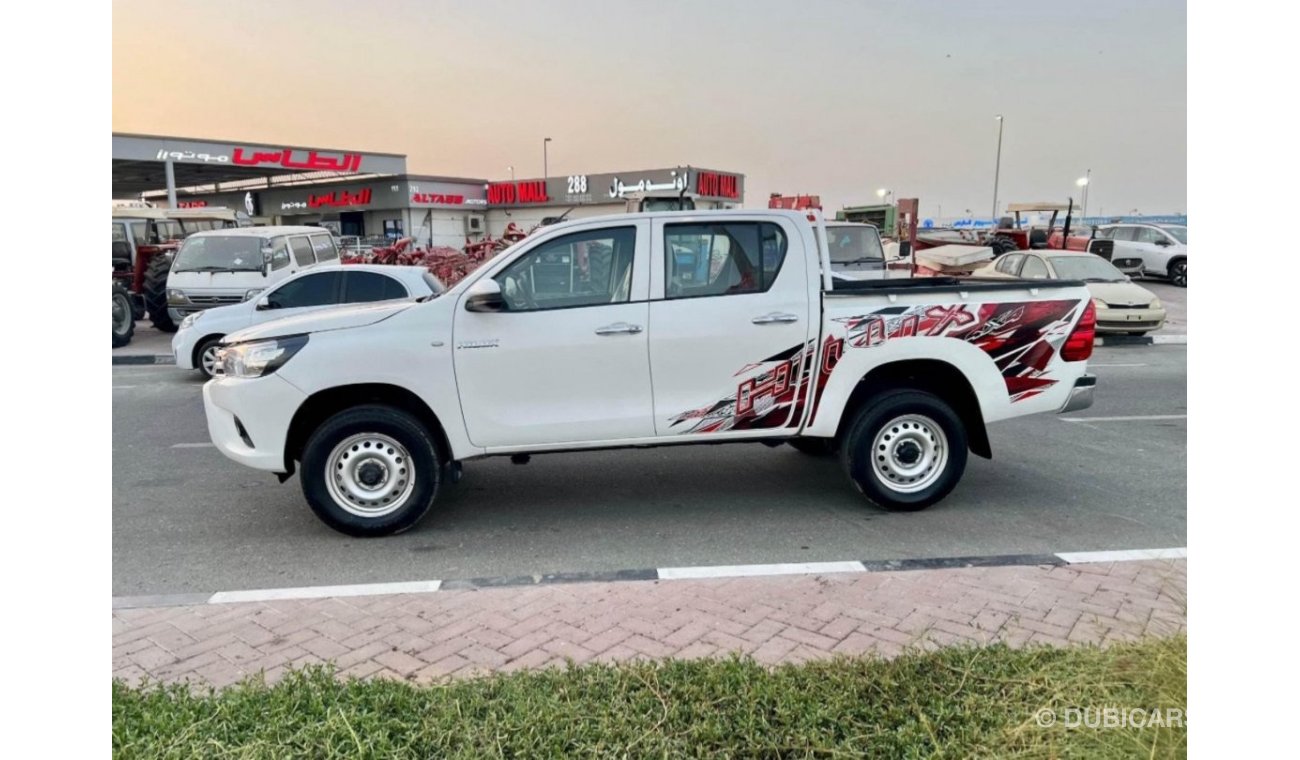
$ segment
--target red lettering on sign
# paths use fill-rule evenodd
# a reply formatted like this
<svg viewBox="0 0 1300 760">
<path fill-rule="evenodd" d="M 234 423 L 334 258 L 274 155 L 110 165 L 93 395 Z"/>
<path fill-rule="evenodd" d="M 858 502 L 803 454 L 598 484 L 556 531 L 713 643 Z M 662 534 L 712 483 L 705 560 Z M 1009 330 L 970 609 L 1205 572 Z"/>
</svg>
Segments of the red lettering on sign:
<svg viewBox="0 0 1300 760">
<path fill-rule="evenodd" d="M 721 174 L 712 172 L 697 172 L 697 185 L 696 192 L 703 196 L 739 199 L 739 187 L 738 176 Z"/>
<path fill-rule="evenodd" d="M 451 195 L 428 193 L 421 193 L 417 192 L 412 194 L 412 202 L 418 203 L 458 205 L 463 205 L 465 200 L 463 195 Z"/>
<path fill-rule="evenodd" d="M 201 200 L 192 200 L 188 201 L 179 201 L 177 205 L 178 208 L 202 208 L 208 205 L 207 201 Z"/>
<path fill-rule="evenodd" d="M 273 150 L 268 152 L 251 150 L 246 155 L 244 147 L 235 147 L 232 157 L 232 162 L 239 165 L 256 166 L 268 164 L 301 171 L 319 171 L 352 172 L 359 171 L 362 161 L 361 154 L 345 153 L 337 156 L 323 155 L 316 151 L 296 151 L 292 149 Z"/>
<path fill-rule="evenodd" d="M 517 182 L 493 183 L 489 184 L 487 192 L 489 204 L 542 203 L 549 201 L 544 181 L 521 181 Z"/>
<path fill-rule="evenodd" d="M 336 191 L 321 195 L 310 195 L 308 199 L 308 207 L 317 208 L 324 206 L 341 207 L 362 206 L 370 204 L 372 197 L 372 192 L 370 188 L 366 188 L 354 193 L 350 193 L 344 190 Z"/>
</svg>

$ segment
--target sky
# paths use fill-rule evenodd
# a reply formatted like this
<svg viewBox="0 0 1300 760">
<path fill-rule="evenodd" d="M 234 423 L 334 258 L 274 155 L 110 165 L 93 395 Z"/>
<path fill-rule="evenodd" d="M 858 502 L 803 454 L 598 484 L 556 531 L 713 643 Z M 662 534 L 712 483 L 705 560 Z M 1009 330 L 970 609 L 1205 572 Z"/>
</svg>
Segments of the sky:
<svg viewBox="0 0 1300 760">
<path fill-rule="evenodd" d="M 1186 6 L 1169 0 L 1062 2 L 1004 0 L 863 2 L 579 1 L 450 3 L 433 0 L 287 0 L 283 2 L 116 0 L 113 6 L 113 131 L 405 153 L 412 173 L 504 179 L 542 176 L 542 138 L 549 137 L 550 176 L 688 165 L 746 174 L 746 206 L 765 207 L 769 192 L 819 194 L 826 209 L 875 201 L 877 188 L 920 199 L 922 217 L 988 216 L 992 210 L 999 113 L 1004 117 L 998 202 L 1079 200 L 1077 180 L 1090 170 L 1089 214 L 1170 213 L 1186 211 Z"/>
</svg>

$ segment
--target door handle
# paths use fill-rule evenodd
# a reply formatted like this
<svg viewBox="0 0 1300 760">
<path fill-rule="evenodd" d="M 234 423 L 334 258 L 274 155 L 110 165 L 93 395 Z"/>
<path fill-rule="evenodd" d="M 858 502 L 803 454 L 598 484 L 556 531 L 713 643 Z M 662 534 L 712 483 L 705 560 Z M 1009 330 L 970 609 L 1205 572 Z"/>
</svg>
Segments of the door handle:
<svg viewBox="0 0 1300 760">
<path fill-rule="evenodd" d="M 639 325 L 630 324 L 625 322 L 616 323 L 597 328 L 594 332 L 598 335 L 635 334 L 642 332 L 643 328 Z"/>
<path fill-rule="evenodd" d="M 792 323 L 798 321 L 798 316 L 794 314 L 774 312 L 769 314 L 753 318 L 752 322 L 757 325 L 780 323 Z"/>
</svg>

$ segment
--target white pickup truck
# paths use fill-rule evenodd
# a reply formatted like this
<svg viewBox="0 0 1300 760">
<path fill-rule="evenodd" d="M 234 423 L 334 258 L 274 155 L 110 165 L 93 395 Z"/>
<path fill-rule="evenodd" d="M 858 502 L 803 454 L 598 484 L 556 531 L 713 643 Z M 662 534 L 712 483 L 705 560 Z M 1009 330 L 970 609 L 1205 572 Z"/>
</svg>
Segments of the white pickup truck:
<svg viewBox="0 0 1300 760">
<path fill-rule="evenodd" d="M 235 461 L 288 478 L 298 470 L 306 500 L 324 523 L 350 535 L 387 535 L 413 527 L 429 509 L 446 481 L 460 479 L 462 460 L 580 450 L 730 442 L 789 443 L 808 454 L 837 453 L 852 484 L 872 502 L 887 509 L 918 510 L 947 496 L 964 472 L 968 452 L 991 457 L 986 423 L 1034 413 L 1072 411 L 1090 406 L 1096 379 L 1085 372 L 1095 336 L 1093 302 L 1082 282 L 932 278 L 834 281 L 824 220 L 789 210 L 643 212 L 586 219 L 549 226 L 503 252 L 443 294 L 426 300 L 337 308 L 271 322 L 228 335 L 219 354 L 224 374 L 203 387 L 209 433 L 219 450 Z"/>
</svg>

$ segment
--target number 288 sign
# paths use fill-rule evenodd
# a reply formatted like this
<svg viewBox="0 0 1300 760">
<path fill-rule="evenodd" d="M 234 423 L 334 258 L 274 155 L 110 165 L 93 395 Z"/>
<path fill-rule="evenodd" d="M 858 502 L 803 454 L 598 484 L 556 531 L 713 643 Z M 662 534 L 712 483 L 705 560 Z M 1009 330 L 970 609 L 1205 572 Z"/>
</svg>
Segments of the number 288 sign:
<svg viewBox="0 0 1300 760">
<path fill-rule="evenodd" d="M 588 177 L 584 175 L 567 176 L 567 193 L 571 195 L 587 193 L 588 189 Z"/>
</svg>

